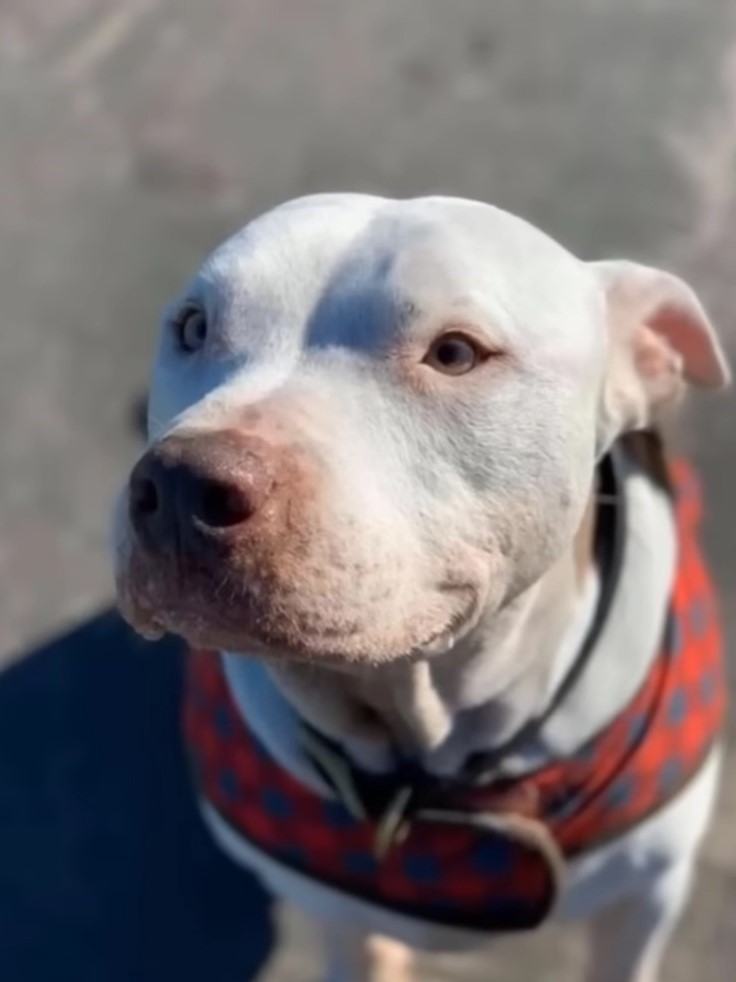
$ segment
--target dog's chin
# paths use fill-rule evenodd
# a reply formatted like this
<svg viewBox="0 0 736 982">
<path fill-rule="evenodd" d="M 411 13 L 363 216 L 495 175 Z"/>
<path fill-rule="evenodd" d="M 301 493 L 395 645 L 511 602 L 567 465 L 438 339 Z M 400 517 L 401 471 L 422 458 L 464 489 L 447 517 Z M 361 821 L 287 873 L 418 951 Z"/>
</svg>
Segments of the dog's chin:
<svg viewBox="0 0 736 982">
<path fill-rule="evenodd" d="M 440 655 L 450 650 L 472 627 L 477 618 L 474 604 L 465 607 L 435 626 L 428 626 L 424 618 L 404 623 L 392 634 L 379 634 L 352 624 L 346 631 L 332 630 L 328 634 L 279 630 L 279 626 L 244 624 L 229 618 L 220 623 L 205 615 L 200 615 L 191 607 L 180 610 L 138 603 L 126 603 L 121 598 L 119 605 L 122 615 L 135 631 L 147 640 L 157 640 L 166 634 L 178 636 L 191 648 L 201 650 L 216 650 L 273 661 L 286 661 L 346 669 L 358 665 L 377 665 Z"/>
<path fill-rule="evenodd" d="M 302 593 L 294 600 L 286 596 L 269 596 L 265 591 L 241 590 L 236 602 L 225 596 L 217 603 L 208 579 L 190 584 L 190 589 L 172 588 L 171 578 L 162 577 L 143 560 L 117 577 L 118 604 L 123 617 L 143 638 L 155 640 L 168 633 L 180 637 L 192 648 L 233 652 L 268 660 L 284 660 L 342 667 L 385 663 L 436 656 L 447 652 L 478 622 L 483 592 L 468 582 L 446 585 L 420 595 L 398 621 L 381 618 L 381 610 L 330 604 L 321 594 L 311 598 Z"/>
</svg>

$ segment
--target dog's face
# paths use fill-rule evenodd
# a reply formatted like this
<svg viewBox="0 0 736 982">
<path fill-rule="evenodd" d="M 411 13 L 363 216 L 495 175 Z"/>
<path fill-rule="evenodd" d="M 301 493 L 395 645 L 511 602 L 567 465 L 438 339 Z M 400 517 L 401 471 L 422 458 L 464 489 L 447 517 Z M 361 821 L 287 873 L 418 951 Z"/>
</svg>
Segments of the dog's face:
<svg viewBox="0 0 736 982">
<path fill-rule="evenodd" d="M 698 302 L 678 279 L 638 267 L 584 264 L 526 223 L 486 205 L 442 198 L 403 202 L 336 194 L 291 202 L 254 222 L 212 254 L 163 320 L 151 389 L 148 450 L 133 471 L 116 519 L 117 573 L 121 610 L 143 634 L 173 631 L 197 645 L 275 656 L 371 663 L 441 649 L 528 588 L 570 546 L 589 495 L 597 457 L 623 428 L 646 423 L 652 406 L 672 400 L 684 374 L 711 386 L 726 381 L 722 357 Z"/>
</svg>

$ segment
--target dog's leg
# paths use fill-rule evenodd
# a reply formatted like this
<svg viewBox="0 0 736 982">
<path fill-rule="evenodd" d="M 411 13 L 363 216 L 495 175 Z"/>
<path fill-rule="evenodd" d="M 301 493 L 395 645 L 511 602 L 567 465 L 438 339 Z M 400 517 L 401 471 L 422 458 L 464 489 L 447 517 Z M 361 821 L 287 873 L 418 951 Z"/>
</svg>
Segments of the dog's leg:
<svg viewBox="0 0 736 982">
<path fill-rule="evenodd" d="M 322 926 L 326 959 L 325 982 L 410 982 L 413 978 L 413 957 L 409 948 L 399 942 L 380 935 L 363 933 L 353 928 L 346 928 L 341 925 L 329 925 Z"/>
<path fill-rule="evenodd" d="M 639 893 L 618 902 L 595 917 L 590 926 L 591 932 L 587 982 L 657 982 L 662 956 L 688 898 L 693 874 L 694 861 L 688 858 L 674 866 L 666 868 Z"/>
</svg>

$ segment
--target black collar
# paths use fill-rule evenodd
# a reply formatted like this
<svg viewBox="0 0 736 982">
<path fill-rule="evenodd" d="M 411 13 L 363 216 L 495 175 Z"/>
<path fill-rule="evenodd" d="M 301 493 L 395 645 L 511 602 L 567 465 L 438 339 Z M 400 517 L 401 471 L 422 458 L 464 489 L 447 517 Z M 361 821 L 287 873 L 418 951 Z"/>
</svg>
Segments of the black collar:
<svg viewBox="0 0 736 982">
<path fill-rule="evenodd" d="M 597 605 L 590 626 L 576 657 L 552 698 L 541 713 L 531 719 L 507 741 L 490 751 L 472 755 L 465 767 L 466 777 L 481 784 L 485 776 L 496 772 L 500 763 L 537 735 L 547 721 L 557 710 L 574 687 L 587 666 L 607 621 L 618 586 L 623 565 L 627 523 L 626 498 L 624 491 L 625 469 L 624 452 L 618 444 L 614 445 L 598 466 L 596 499 L 597 505 L 594 545 L 595 560 L 600 579 L 600 588 Z"/>
</svg>

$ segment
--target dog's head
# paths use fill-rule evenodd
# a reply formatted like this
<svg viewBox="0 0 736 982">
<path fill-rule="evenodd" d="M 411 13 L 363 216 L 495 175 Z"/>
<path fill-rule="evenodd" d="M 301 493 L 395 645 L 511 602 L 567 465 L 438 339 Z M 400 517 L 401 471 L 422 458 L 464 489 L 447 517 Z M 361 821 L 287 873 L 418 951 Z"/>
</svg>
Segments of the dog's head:
<svg viewBox="0 0 736 982">
<path fill-rule="evenodd" d="M 444 647 L 532 585 L 569 548 L 589 497 L 596 461 L 621 431 L 649 424 L 653 413 L 675 401 L 687 381 L 716 388 L 728 380 L 725 362 L 709 322 L 692 291 L 675 276 L 628 263 L 583 264 L 526 222 L 484 204 L 441 198 L 396 202 L 364 196 L 332 195 L 289 202 L 249 225 L 212 254 L 164 317 L 153 375 L 149 411 L 149 447 L 132 472 L 116 518 L 117 572 L 121 610 L 142 633 L 176 632 L 196 645 L 288 657 L 377 662 Z"/>
</svg>

